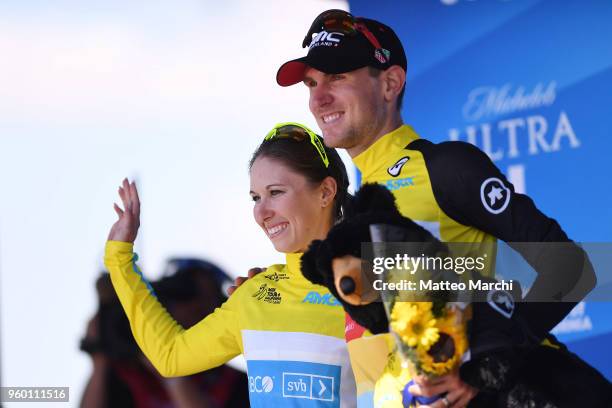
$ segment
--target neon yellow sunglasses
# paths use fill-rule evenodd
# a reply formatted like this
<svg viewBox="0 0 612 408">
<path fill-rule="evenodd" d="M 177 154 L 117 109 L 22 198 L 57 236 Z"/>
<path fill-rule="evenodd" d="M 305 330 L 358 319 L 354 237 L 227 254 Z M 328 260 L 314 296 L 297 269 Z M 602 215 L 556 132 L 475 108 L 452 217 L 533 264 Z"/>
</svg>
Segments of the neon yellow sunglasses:
<svg viewBox="0 0 612 408">
<path fill-rule="evenodd" d="M 301 124 L 293 122 L 286 122 L 284 123 L 279 123 L 265 136 L 264 141 L 275 139 L 293 139 L 300 142 L 309 139 L 311 144 L 314 146 L 327 169 L 329 166 L 329 160 L 320 137 L 309 128 Z"/>
</svg>

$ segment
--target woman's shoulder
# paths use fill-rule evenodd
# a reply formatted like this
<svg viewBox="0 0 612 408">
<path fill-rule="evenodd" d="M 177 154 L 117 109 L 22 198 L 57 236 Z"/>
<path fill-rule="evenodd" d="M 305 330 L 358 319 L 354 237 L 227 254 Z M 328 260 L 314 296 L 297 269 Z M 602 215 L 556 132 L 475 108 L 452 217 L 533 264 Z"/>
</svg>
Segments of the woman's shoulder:
<svg viewBox="0 0 612 408">
<path fill-rule="evenodd" d="M 257 276 L 268 273 L 272 273 L 277 272 L 286 271 L 287 267 L 287 265 L 285 264 L 275 264 L 268 266 L 263 272 L 257 275 Z"/>
<path fill-rule="evenodd" d="M 251 278 L 245 281 L 236 291 L 233 296 L 239 293 L 244 297 L 247 293 L 252 295 L 251 291 L 255 290 L 256 291 L 260 289 L 262 285 L 277 283 L 282 280 L 287 276 L 287 269 L 285 264 L 274 264 L 269 266 L 263 271 Z"/>
<path fill-rule="evenodd" d="M 277 283 L 282 280 L 286 278 L 288 274 L 287 268 L 285 264 L 274 264 L 266 267 L 266 269 L 247 281 L 258 287 L 265 283 Z"/>
</svg>

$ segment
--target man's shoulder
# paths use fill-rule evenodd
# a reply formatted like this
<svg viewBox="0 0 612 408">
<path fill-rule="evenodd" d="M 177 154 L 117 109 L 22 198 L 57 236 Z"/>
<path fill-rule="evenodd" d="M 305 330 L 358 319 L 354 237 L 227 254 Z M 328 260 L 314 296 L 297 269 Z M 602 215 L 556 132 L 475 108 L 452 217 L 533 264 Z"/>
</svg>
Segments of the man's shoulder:
<svg viewBox="0 0 612 408">
<path fill-rule="evenodd" d="M 489 170 L 493 166 L 489 157 L 481 150 L 476 146 L 470 143 L 461 141 L 447 141 L 436 143 L 430 141 L 426 139 L 418 139 L 411 143 L 408 148 L 420 152 L 430 173 L 437 174 L 436 179 L 441 175 L 453 178 L 466 171 L 470 172 L 474 171 L 479 172 L 483 170 Z"/>
<path fill-rule="evenodd" d="M 427 139 L 419 138 L 411 143 L 408 148 L 412 150 L 416 150 L 433 159 L 458 160 L 487 157 L 485 153 L 481 151 L 478 147 L 470 143 L 461 141 L 446 141 L 435 143 Z"/>
</svg>

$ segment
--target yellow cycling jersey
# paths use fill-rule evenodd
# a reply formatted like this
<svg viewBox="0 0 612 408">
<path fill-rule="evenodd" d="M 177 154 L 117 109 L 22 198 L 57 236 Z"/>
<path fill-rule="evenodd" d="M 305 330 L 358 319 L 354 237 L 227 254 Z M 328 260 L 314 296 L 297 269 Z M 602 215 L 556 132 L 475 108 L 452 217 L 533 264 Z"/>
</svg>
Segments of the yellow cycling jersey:
<svg viewBox="0 0 612 408">
<path fill-rule="evenodd" d="M 105 263 L 118 296 L 129 320 L 134 338 L 146 356 L 163 376 L 184 376 L 215 367 L 240 354 L 244 355 L 247 365 L 251 407 L 355 407 L 355 383 L 344 338 L 345 316 L 340 303 L 322 286 L 312 284 L 302 276 L 299 265 L 301 254 L 287 254 L 287 265 L 272 265 L 264 272 L 242 284 L 222 306 L 191 328 L 185 329 L 176 323 L 157 299 L 153 290 L 136 264 L 137 256 L 133 251 L 133 244 L 108 240 L 106 245 Z"/>
<path fill-rule="evenodd" d="M 420 138 L 409 125 L 404 125 L 383 136 L 353 160 L 361 174 L 361 182 L 382 184 L 394 194 L 398 208 L 401 214 L 412 219 L 442 241 L 473 242 L 495 242 L 495 238 L 479 229 L 463 225 L 447 215 L 440 207 L 434 193 L 434 188 L 423 152 L 406 148 L 413 142 Z M 394 343 L 389 333 L 371 337 L 367 331 L 363 337 L 353 335 L 348 344 L 351 360 L 354 369 L 360 408 L 377 407 L 403 407 L 401 392 L 405 382 L 399 380 L 398 373 L 402 371 L 399 359 L 393 352 Z M 373 365 L 371 357 L 372 352 L 385 358 Z"/>
<path fill-rule="evenodd" d="M 379 139 L 365 151 L 353 159 L 355 164 L 361 173 L 361 183 L 378 183 L 384 185 L 394 194 L 398 208 L 401 214 L 411 219 L 426 229 L 443 242 L 491 242 L 496 240 L 493 236 L 475 227 L 462 224 L 449 216 L 445 210 L 440 196 L 436 196 L 436 191 L 440 183 L 432 180 L 431 166 L 423 152 L 413 147 L 407 148 L 411 143 L 421 139 L 409 125 L 404 125 Z"/>
<path fill-rule="evenodd" d="M 410 126 L 403 125 L 379 139 L 353 160 L 360 172 L 362 183 L 377 183 L 386 186 L 394 195 L 400 212 L 425 228 L 442 241 L 466 243 L 460 250 L 463 256 L 491 253 L 485 264 L 485 273 L 491 275 L 495 264 L 495 245 L 498 238 L 508 243 L 519 242 L 569 242 L 568 238 L 556 221 L 542 214 L 529 197 L 515 192 L 512 185 L 486 155 L 475 146 L 462 142 L 446 142 L 435 144 L 419 137 Z M 371 336 L 354 326 L 347 328 L 348 347 L 357 385 L 359 407 L 402 407 L 401 394 L 406 374 L 393 350 L 394 344 L 389 335 Z M 555 307 L 540 309 L 536 303 L 522 306 L 522 318 L 537 337 L 544 337 L 574 306 L 570 303 L 557 303 Z M 516 249 L 538 274 L 545 276 L 555 276 L 558 259 L 564 259 L 563 249 L 551 247 L 532 250 L 519 245 Z M 387 356 L 386 361 L 373 363 L 371 355 Z"/>
</svg>

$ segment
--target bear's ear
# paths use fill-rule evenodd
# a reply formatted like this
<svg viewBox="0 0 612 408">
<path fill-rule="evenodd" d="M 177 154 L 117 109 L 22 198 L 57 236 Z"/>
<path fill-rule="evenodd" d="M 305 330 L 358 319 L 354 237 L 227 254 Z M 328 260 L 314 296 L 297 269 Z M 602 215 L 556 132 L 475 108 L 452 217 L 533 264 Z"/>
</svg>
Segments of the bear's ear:
<svg viewBox="0 0 612 408">
<path fill-rule="evenodd" d="M 312 241 L 307 250 L 301 257 L 301 271 L 304 277 L 312 283 L 317 284 L 324 285 L 325 280 L 324 278 L 317 268 L 317 259 L 319 250 L 323 243 L 323 241 L 319 240 Z"/>
<path fill-rule="evenodd" d="M 362 186 L 356 194 L 353 200 L 352 205 L 354 213 L 379 212 L 389 212 L 399 214 L 399 211 L 396 206 L 393 194 L 386 188 L 378 184 L 368 183 Z"/>
</svg>

